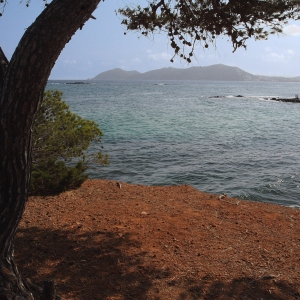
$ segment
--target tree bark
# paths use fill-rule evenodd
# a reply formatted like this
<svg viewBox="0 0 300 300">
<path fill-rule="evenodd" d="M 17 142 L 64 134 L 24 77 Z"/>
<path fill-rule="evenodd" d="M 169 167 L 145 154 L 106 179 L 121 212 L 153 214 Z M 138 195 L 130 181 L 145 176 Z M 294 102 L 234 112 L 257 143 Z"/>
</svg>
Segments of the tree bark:
<svg viewBox="0 0 300 300">
<path fill-rule="evenodd" d="M 31 154 L 31 133 L 34 118 L 42 100 L 46 83 L 54 64 L 65 45 L 75 33 L 89 18 L 101 0 L 53 0 L 45 9 L 36 20 L 26 31 L 19 43 L 10 61 L 4 69 L 1 64 L 0 89 L 0 299 L 34 299 L 33 295 L 29 290 L 28 285 L 24 284 L 13 261 L 13 240 L 19 223 L 23 214 L 28 196 L 28 191 L 30 176 Z"/>
<path fill-rule="evenodd" d="M 0 48 L 0 92 L 1 94 L 1 90 L 3 83 L 4 76 L 6 72 L 7 66 L 8 68 L 8 63 L 9 63 L 3 51 L 2 50 L 1 46 Z"/>
</svg>

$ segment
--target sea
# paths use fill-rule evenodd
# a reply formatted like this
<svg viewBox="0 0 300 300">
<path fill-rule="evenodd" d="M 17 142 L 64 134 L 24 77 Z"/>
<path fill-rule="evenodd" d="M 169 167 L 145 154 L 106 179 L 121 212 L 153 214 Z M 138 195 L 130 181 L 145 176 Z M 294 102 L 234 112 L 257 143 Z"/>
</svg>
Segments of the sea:
<svg viewBox="0 0 300 300">
<path fill-rule="evenodd" d="M 52 81 L 48 82 L 47 89 L 63 91 L 63 100 L 69 105 L 72 112 L 98 123 L 104 135 L 101 144 L 91 145 L 90 152 L 101 151 L 109 155 L 110 163 L 106 168 L 93 163 L 88 170 L 89 178 L 99 178 L 146 185 L 190 185 L 201 191 L 217 194 L 225 193 L 229 196 L 247 200 L 271 203 L 300 208 L 300 104 L 280 102 L 270 99 L 278 97 L 292 98 L 300 92 L 300 83 L 282 82 L 171 81 L 84 81 L 83 85 L 75 81 Z"/>
</svg>

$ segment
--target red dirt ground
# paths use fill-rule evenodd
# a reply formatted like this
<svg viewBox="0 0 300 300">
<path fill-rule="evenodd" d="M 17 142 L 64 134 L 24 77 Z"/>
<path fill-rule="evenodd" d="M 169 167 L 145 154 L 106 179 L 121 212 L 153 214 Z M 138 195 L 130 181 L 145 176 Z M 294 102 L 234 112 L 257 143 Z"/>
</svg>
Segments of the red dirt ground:
<svg viewBox="0 0 300 300">
<path fill-rule="evenodd" d="M 47 279 L 54 279 L 59 294 L 66 299 L 82 300 L 99 299 L 111 300 L 148 299 L 223 299 L 252 299 L 265 300 L 300 299 L 300 210 L 274 205 L 228 198 L 219 201 L 218 196 L 201 192 L 190 186 L 154 187 L 122 183 L 121 189 L 115 181 L 95 180 L 88 180 L 77 190 L 67 192 L 54 197 L 30 197 L 28 204 L 16 238 L 15 248 L 16 260 L 23 277 L 30 278 L 32 282 L 37 283 Z"/>
</svg>

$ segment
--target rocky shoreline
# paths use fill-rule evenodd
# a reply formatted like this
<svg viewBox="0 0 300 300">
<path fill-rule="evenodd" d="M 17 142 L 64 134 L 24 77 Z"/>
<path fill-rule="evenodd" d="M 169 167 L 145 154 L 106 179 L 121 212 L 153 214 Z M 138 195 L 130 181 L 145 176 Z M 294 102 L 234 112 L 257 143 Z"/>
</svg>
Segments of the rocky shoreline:
<svg viewBox="0 0 300 300">
<path fill-rule="evenodd" d="M 298 103 L 300 103 L 300 99 L 299 97 L 289 98 L 272 97 L 263 97 L 264 100 L 271 100 L 281 102 Z M 207 98 L 227 98 L 228 96 L 221 95 L 218 95 L 214 96 L 210 96 Z M 234 98 L 245 98 L 245 96 L 241 95 L 235 95 Z"/>
<path fill-rule="evenodd" d="M 273 101 L 283 102 L 296 103 L 300 103 L 300 99 L 298 98 L 271 98 L 268 100 L 275 100 Z"/>
</svg>

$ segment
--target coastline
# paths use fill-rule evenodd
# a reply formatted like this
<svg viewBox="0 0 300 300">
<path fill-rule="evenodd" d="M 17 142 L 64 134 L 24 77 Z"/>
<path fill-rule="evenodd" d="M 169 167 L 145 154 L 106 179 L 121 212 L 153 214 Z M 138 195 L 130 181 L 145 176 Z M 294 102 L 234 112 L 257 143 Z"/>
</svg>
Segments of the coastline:
<svg viewBox="0 0 300 300">
<path fill-rule="evenodd" d="M 27 207 L 16 237 L 16 260 L 23 276 L 28 277 L 34 282 L 51 278 L 55 280 L 59 293 L 66 299 L 261 299 L 300 299 L 300 269 L 299 265 L 300 241 L 300 210 L 273 204 L 247 201 L 227 197 L 219 201 L 219 196 L 199 191 L 188 185 L 178 186 L 147 186 L 121 183 L 121 188 L 117 186 L 117 182 L 109 180 L 88 180 L 77 190 L 69 191 L 54 197 L 30 197 Z"/>
</svg>

